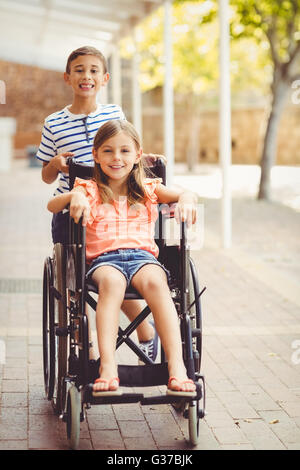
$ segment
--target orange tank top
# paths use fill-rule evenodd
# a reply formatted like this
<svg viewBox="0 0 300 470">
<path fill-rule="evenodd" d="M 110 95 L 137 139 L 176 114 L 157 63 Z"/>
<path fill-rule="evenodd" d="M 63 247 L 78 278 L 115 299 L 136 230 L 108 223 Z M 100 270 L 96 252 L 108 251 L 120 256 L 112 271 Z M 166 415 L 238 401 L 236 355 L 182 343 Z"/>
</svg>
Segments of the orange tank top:
<svg viewBox="0 0 300 470">
<path fill-rule="evenodd" d="M 89 262 L 105 252 L 121 249 L 137 248 L 148 251 L 157 257 L 159 250 L 154 240 L 155 228 L 155 223 L 158 217 L 156 187 L 161 183 L 161 179 L 145 179 L 144 185 L 146 200 L 145 204 L 140 204 L 129 206 L 127 198 L 122 196 L 119 200 L 115 200 L 111 203 L 102 203 L 100 197 L 97 185 L 95 181 L 76 178 L 74 187 L 83 186 L 86 191 L 91 210 L 89 219 L 86 228 L 86 259 Z"/>
</svg>

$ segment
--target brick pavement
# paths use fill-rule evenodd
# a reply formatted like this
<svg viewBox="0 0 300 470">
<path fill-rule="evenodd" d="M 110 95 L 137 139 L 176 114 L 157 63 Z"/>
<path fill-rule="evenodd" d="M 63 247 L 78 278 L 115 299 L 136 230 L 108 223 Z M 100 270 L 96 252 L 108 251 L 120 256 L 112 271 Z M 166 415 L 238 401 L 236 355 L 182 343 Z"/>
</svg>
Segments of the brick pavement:
<svg viewBox="0 0 300 470">
<path fill-rule="evenodd" d="M 232 449 L 300 449 L 300 443 L 300 354 L 292 346 L 300 343 L 300 297 L 295 285 L 299 278 L 299 238 L 300 214 L 280 205 L 261 203 L 245 199 L 236 199 L 233 206 L 234 226 L 234 248 L 226 251 L 218 247 L 218 234 L 219 206 L 215 200 L 205 200 L 205 242 L 203 250 L 193 250 L 201 285 L 208 286 L 203 298 L 204 330 L 203 371 L 207 384 L 207 415 L 200 425 L 201 438 L 197 449 L 221 450 Z M 42 364 L 41 315 L 41 294 L 38 281 L 42 275 L 43 260 L 51 251 L 50 228 L 50 215 L 44 210 L 52 188 L 40 182 L 39 169 L 26 167 L 19 163 L 12 174 L 2 175 L 1 210 L 2 243 L 0 250 L 0 345 L 5 346 L 5 363 L 0 365 L 0 449 L 67 449 L 65 426 L 52 412 L 51 406 L 44 396 Z M 187 449 L 187 421 L 166 405 L 141 407 L 137 404 L 95 407 L 88 411 L 87 421 L 82 424 L 80 449 Z M 13 286 L 10 292 L 7 286 Z"/>
</svg>

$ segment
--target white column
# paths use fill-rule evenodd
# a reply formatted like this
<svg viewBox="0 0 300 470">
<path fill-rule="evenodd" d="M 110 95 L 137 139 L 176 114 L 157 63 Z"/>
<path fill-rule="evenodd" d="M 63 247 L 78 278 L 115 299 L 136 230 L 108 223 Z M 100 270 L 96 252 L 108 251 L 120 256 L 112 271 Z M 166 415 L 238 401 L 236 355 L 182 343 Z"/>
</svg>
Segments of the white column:
<svg viewBox="0 0 300 470">
<path fill-rule="evenodd" d="M 132 59 L 132 74 L 131 72 L 132 78 L 132 118 L 133 124 L 138 132 L 142 140 L 142 97 L 139 82 L 139 69 L 140 59 L 137 46 L 136 29 L 135 27 L 133 35 L 134 49 L 134 53 Z"/>
<path fill-rule="evenodd" d="M 219 127 L 219 151 L 222 176 L 222 244 L 223 248 L 230 248 L 232 239 L 232 209 L 230 177 L 231 159 L 231 102 L 230 79 L 230 52 L 229 17 L 228 0 L 219 0 L 219 21 L 220 33 L 219 54 L 220 76 L 219 90 L 220 94 Z"/>
<path fill-rule="evenodd" d="M 14 118 L 6 117 L 1 117 L 0 120 L 0 172 L 8 172 L 11 168 L 11 163 L 13 156 L 13 137 L 16 131 L 16 121 Z"/>
<path fill-rule="evenodd" d="M 112 102 L 121 106 L 122 106 L 122 99 L 121 72 L 121 60 L 118 47 L 115 47 L 113 51 L 111 65 L 111 71 L 112 93 Z"/>
<path fill-rule="evenodd" d="M 164 109 L 164 153 L 167 159 L 167 183 L 172 185 L 174 170 L 174 111 L 173 94 L 172 71 L 172 0 L 165 0 L 164 5 L 164 45 L 165 67 L 164 91 L 163 95 L 164 99 L 163 103 Z"/>
</svg>

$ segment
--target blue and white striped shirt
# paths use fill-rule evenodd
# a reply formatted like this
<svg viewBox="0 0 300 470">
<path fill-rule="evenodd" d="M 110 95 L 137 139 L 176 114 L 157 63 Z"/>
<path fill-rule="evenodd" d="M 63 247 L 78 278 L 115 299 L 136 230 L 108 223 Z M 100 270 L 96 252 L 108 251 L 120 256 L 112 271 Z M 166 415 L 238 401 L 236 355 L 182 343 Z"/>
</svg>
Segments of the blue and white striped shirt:
<svg viewBox="0 0 300 470">
<path fill-rule="evenodd" d="M 53 113 L 45 119 L 40 145 L 36 157 L 45 162 L 49 162 L 55 155 L 66 152 L 70 152 L 74 153 L 74 158 L 79 162 L 89 165 L 93 164 L 92 148 L 95 135 L 101 125 L 110 120 L 121 119 L 125 119 L 125 115 L 119 105 L 113 104 L 98 104 L 96 111 L 87 115 L 72 114 L 69 110 L 69 105 L 60 111 Z M 53 194 L 56 195 L 69 191 L 69 175 L 60 171 L 59 176 L 59 185 Z"/>
</svg>

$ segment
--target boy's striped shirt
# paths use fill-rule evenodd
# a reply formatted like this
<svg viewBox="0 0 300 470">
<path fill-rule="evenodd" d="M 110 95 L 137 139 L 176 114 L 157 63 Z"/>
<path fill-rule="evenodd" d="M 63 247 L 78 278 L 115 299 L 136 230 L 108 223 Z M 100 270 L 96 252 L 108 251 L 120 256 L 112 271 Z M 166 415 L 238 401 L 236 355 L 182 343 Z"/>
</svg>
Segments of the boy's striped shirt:
<svg viewBox="0 0 300 470">
<path fill-rule="evenodd" d="M 68 106 L 62 110 L 52 114 L 45 119 L 40 145 L 36 157 L 44 162 L 48 162 L 57 154 L 68 152 L 72 152 L 77 161 L 89 165 L 93 164 L 92 148 L 95 135 L 101 125 L 110 120 L 119 119 L 126 119 L 121 107 L 115 104 L 98 104 L 96 111 L 87 115 L 76 115 L 71 113 Z M 69 191 L 69 175 L 65 173 L 60 172 L 59 177 L 59 185 L 53 194 L 56 195 Z"/>
</svg>

